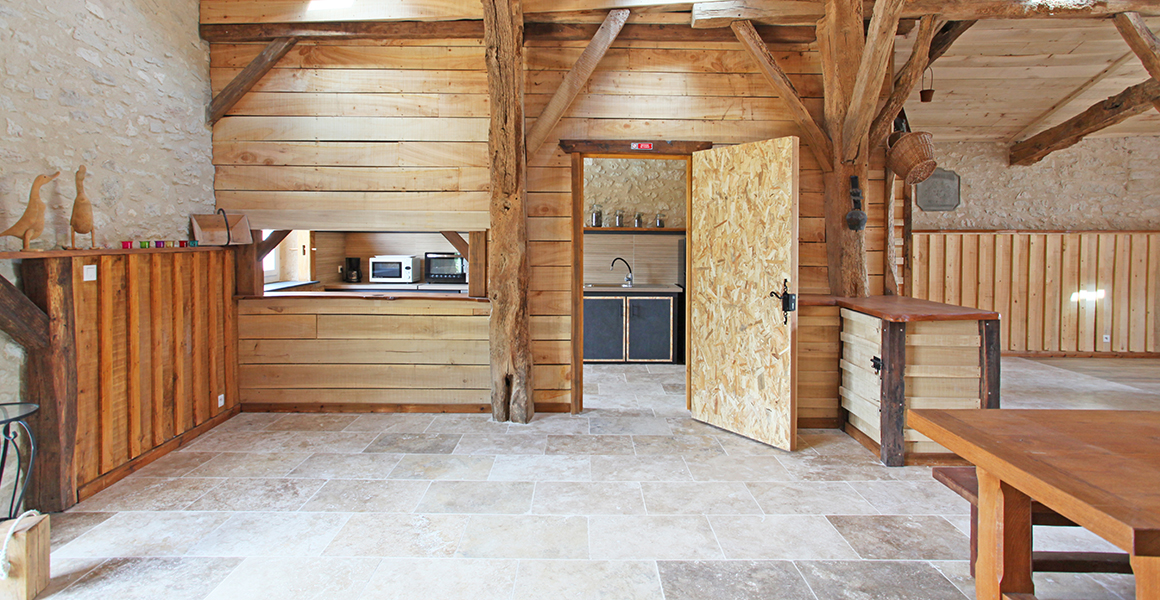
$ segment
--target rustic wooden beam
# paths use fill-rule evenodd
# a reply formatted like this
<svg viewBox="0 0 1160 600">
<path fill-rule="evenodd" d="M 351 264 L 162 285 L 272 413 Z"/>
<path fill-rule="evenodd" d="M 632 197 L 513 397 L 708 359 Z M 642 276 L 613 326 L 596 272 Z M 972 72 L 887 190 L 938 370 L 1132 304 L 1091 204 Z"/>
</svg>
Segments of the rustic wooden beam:
<svg viewBox="0 0 1160 600">
<path fill-rule="evenodd" d="M 259 263 L 284 240 L 291 232 L 291 230 L 274 230 L 264 239 L 260 239 L 259 237 L 255 237 L 256 248 L 255 249 L 256 259 Z"/>
<path fill-rule="evenodd" d="M 901 18 L 918 18 L 932 13 L 948 20 L 1082 18 L 1101 19 L 1110 18 L 1119 13 L 1136 11 L 1145 16 L 1160 16 L 1160 6 L 1153 0 L 1079 0 L 1064 2 L 993 0 L 907 0 L 902 10 Z M 693 3 L 690 22 L 694 28 L 727 27 L 732 21 L 746 20 L 783 25 L 808 25 L 824 16 L 824 3 L 798 0 L 729 0 L 725 1 Z"/>
<path fill-rule="evenodd" d="M 551 131 L 563 116 L 588 81 L 597 66 L 627 21 L 630 11 L 621 9 L 611 11 L 558 87 L 553 95 L 536 120 L 527 136 L 527 154 L 534 155 L 546 140 Z"/>
<path fill-rule="evenodd" d="M 894 80 L 892 92 L 884 106 L 880 109 L 870 128 L 869 139 L 869 148 L 873 149 L 881 146 L 892 131 L 894 121 L 915 87 L 919 84 L 922 74 L 929 63 L 928 55 L 932 41 L 938 28 L 935 16 L 929 15 L 922 18 L 910 57 Z"/>
<path fill-rule="evenodd" d="M 200 24 L 200 38 L 212 43 L 267 42 L 282 38 L 344 40 L 367 39 L 481 39 L 483 35 L 483 22 L 478 20 L 463 20 L 457 21 L 423 22 L 414 21 L 394 22 L 323 22 L 232 24 Z"/>
<path fill-rule="evenodd" d="M 560 140 L 559 145 L 567 153 L 598 154 L 638 154 L 642 156 L 653 155 L 688 155 L 694 152 L 712 148 L 713 142 L 697 141 L 644 141 L 650 148 L 633 147 L 633 144 L 643 143 L 626 140 Z"/>
<path fill-rule="evenodd" d="M 491 113 L 488 141 L 490 161 L 490 223 L 492 235 L 488 255 L 489 289 L 492 311 L 489 323 L 492 415 L 495 420 L 526 423 L 534 416 L 528 300 L 529 267 L 527 253 L 526 160 L 523 106 L 524 91 L 523 22 L 520 0 L 483 0 L 485 56 Z"/>
<path fill-rule="evenodd" d="M 1058 101 L 1034 119 L 1018 132 L 1005 141 L 1010 144 L 1027 136 L 1077 98 L 1105 79 L 1134 56 L 1133 52 L 1129 51 L 1111 63 L 1107 67 Z"/>
<path fill-rule="evenodd" d="M 473 297 L 488 297 L 488 274 L 487 269 L 488 231 L 473 231 L 469 233 L 468 255 L 468 296 Z"/>
<path fill-rule="evenodd" d="M 881 357 L 882 361 L 880 391 L 880 430 L 881 434 L 880 451 L 880 460 L 887 466 L 904 466 L 905 460 L 906 400 L 905 393 L 906 337 L 907 323 L 882 321 L 881 342 Z"/>
<path fill-rule="evenodd" d="M 977 22 L 976 20 L 948 21 L 935 36 L 930 46 L 929 57 L 927 64 L 928 66 L 946 53 L 954 42 Z"/>
<path fill-rule="evenodd" d="M 852 162 L 857 158 L 863 143 L 867 138 L 885 77 L 893 55 L 894 38 L 904 0 L 878 0 L 874 7 L 847 113 L 844 122 L 841 140 L 841 155 L 844 162 Z"/>
<path fill-rule="evenodd" d="M 1077 143 L 1087 135 L 1119 123 L 1129 118 L 1146 112 L 1152 108 L 1154 102 L 1160 100 L 1160 82 L 1154 79 L 1128 88 L 1122 92 L 1092 106 L 1080 114 L 1054 127 L 1016 144 L 1011 147 L 1009 161 L 1011 165 L 1027 166 L 1036 163 L 1054 151 L 1069 147 Z"/>
<path fill-rule="evenodd" d="M 849 297 L 863 297 L 868 294 L 869 280 L 866 259 L 864 231 L 852 231 L 847 227 L 845 216 L 852 207 L 850 193 L 852 176 L 860 177 L 864 190 L 869 174 L 868 155 L 853 163 L 844 163 L 839 155 L 831 158 L 832 169 L 823 175 L 828 284 L 831 294 Z M 841 139 L 846 112 L 857 75 L 864 42 L 862 5 L 860 0 L 826 0 L 826 15 L 818 24 L 818 45 L 822 64 L 826 129 L 831 139 Z"/>
<path fill-rule="evenodd" d="M 469 244 L 457 231 L 439 231 L 443 236 L 456 250 L 459 254 L 465 258 L 469 256 Z"/>
<path fill-rule="evenodd" d="M 4 277 L 0 276 L 0 329 L 6 333 L 17 343 L 28 350 L 45 348 L 48 344 L 49 336 L 49 316 Z"/>
<path fill-rule="evenodd" d="M 282 37 L 272 41 L 244 68 L 235 77 L 218 95 L 214 97 L 208 109 L 207 119 L 210 124 L 216 123 L 222 117 L 268 72 L 273 68 L 276 63 L 290 51 L 297 42 L 297 38 L 291 37 Z"/>
<path fill-rule="evenodd" d="M 732 33 L 724 28 L 708 29 L 693 29 L 689 25 L 630 23 L 624 26 L 617 39 L 624 41 L 654 41 L 719 43 L 736 41 Z M 525 42 L 550 42 L 591 40 L 600 24 L 583 23 L 529 22 L 525 24 Z M 755 25 L 762 40 L 768 44 L 791 45 L 810 44 L 817 40 L 813 26 L 791 26 Z"/>
<path fill-rule="evenodd" d="M 796 89 L 749 21 L 736 21 L 731 26 L 736 38 L 755 61 L 760 71 L 778 94 L 786 103 L 795 121 L 802 131 L 803 136 L 824 172 L 832 169 L 833 147 L 831 139 L 821 128 L 809 112 Z"/>
<path fill-rule="evenodd" d="M 1115 15 L 1114 21 L 1122 36 L 1154 80 L 1160 81 L 1160 40 L 1148 27 L 1139 13 L 1132 12 Z M 1154 103 L 1155 108 L 1160 111 L 1160 100 Z"/>
<path fill-rule="evenodd" d="M 76 347 L 73 284 L 73 259 L 69 258 L 25 259 L 22 265 L 22 283 L 29 300 L 48 316 L 48 343 L 44 347 L 29 350 L 25 364 L 25 400 L 39 405 L 39 411 L 28 420 L 38 446 L 27 498 L 27 508 L 34 508 L 44 512 L 57 512 L 70 508 L 78 502 L 76 473 L 74 464 L 77 433 L 77 351 Z"/>
</svg>

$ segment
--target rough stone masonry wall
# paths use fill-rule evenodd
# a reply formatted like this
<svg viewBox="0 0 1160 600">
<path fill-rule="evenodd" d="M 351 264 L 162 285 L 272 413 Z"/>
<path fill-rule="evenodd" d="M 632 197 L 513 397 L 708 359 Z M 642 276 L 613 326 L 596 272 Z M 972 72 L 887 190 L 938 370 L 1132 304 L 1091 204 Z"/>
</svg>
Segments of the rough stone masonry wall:
<svg viewBox="0 0 1160 600">
<path fill-rule="evenodd" d="M 589 225 L 594 204 L 602 204 L 605 226 L 612 226 L 615 213 L 617 209 L 624 210 L 624 226 L 631 227 L 635 212 L 643 212 L 646 227 L 654 226 L 657 212 L 665 213 L 665 227 L 685 227 L 687 189 L 686 178 L 686 162 L 682 160 L 626 159 L 586 158 L 584 167 L 585 221 Z"/>
<path fill-rule="evenodd" d="M 995 143 L 937 143 L 937 158 L 941 167 L 957 172 L 961 178 L 961 204 L 956 210 L 947 212 L 925 212 L 915 208 L 912 221 L 916 230 L 1020 229 L 1039 230 L 1160 230 L 1160 137 L 1128 137 L 1124 138 L 1089 138 L 1072 147 L 1053 153 L 1037 164 L 1027 167 L 1009 167 L 1007 145 Z"/>
<path fill-rule="evenodd" d="M 32 181 L 37 174 L 62 171 L 58 178 L 41 189 L 48 206 L 48 223 L 35 248 L 58 248 L 68 242 L 68 222 L 75 193 L 74 172 L 81 163 L 87 165 L 86 191 L 94 206 L 97 245 L 117 245 L 125 239 L 188 239 L 190 214 L 213 210 L 213 169 L 211 162 L 211 132 L 203 114 L 210 98 L 208 48 L 198 37 L 198 0 L 35 0 L 0 4 L 0 231 L 22 216 Z M 23 351 L 0 332 L 0 403 L 18 399 Z M 0 261 L 0 274 L 12 281 L 15 269 L 12 261 Z M 13 238 L 1 238 L 0 250 L 18 250 L 21 242 Z"/>
</svg>

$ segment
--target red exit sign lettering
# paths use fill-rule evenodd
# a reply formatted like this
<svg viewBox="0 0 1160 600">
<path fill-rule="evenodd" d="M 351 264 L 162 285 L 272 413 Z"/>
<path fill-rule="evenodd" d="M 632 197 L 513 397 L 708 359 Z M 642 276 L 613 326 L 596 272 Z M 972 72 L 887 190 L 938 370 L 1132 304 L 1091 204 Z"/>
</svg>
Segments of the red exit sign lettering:
<svg viewBox="0 0 1160 600">
<path fill-rule="evenodd" d="M 629 144 L 631 150 L 650 150 L 650 151 L 654 149 L 654 144 L 650 142 L 633 142 Z"/>
</svg>

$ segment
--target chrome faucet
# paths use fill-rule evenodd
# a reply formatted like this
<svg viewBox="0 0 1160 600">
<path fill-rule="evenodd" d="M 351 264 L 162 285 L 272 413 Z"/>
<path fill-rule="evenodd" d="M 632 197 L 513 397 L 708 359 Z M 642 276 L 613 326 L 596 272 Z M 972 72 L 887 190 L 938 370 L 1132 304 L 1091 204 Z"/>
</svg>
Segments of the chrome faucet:
<svg viewBox="0 0 1160 600">
<path fill-rule="evenodd" d="M 633 274 L 631 265 L 627 261 L 621 257 L 615 257 L 610 265 L 610 272 L 614 268 L 617 261 L 620 261 L 624 263 L 628 270 L 628 272 L 625 278 L 625 282 L 624 287 L 633 287 Z"/>
</svg>

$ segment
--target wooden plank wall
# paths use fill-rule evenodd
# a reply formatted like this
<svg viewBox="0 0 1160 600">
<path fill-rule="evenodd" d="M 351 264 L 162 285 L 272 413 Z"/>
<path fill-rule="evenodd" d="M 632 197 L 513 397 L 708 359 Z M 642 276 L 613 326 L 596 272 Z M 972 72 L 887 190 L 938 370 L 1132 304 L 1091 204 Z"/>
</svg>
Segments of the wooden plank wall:
<svg viewBox="0 0 1160 600">
<path fill-rule="evenodd" d="M 1061 355 L 1114 354 L 1129 355 L 1160 352 L 1160 318 L 1160 232 L 1064 232 L 999 231 L 995 232 L 914 232 L 912 243 L 913 297 L 995 311 L 1001 313 L 1001 339 L 1004 352 Z M 1102 291 L 1100 299 L 1087 296 Z"/>
<path fill-rule="evenodd" d="M 177 252 L 145 252 L 73 258 L 74 296 L 78 364 L 76 474 L 82 498 L 99 480 L 153 450 L 234 408 L 238 401 L 236 373 L 236 311 L 234 301 L 234 251 L 218 249 L 203 249 Z M 96 266 L 96 281 L 84 281 L 84 266 Z"/>
<path fill-rule="evenodd" d="M 797 355 L 797 398 L 798 426 L 802 428 L 817 427 L 831 428 L 839 426 L 839 391 L 841 375 L 839 365 L 841 346 L 840 340 L 841 320 L 838 306 L 810 306 L 802 304 L 799 308 L 798 323 L 795 340 Z"/>
<path fill-rule="evenodd" d="M 413 411 L 485 412 L 490 410 L 488 331 L 489 303 L 469 300 L 384 300 L 347 297 L 269 297 L 239 301 L 239 384 L 243 410 L 264 411 L 342 412 Z"/>
</svg>

